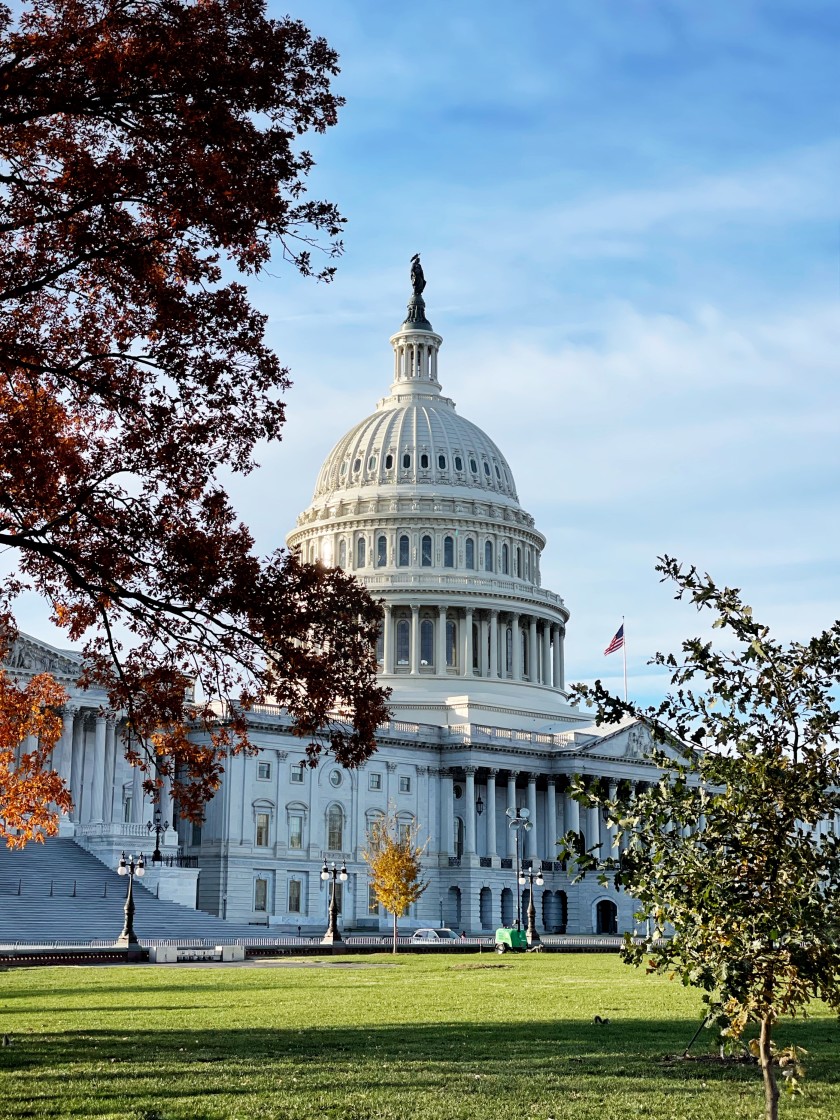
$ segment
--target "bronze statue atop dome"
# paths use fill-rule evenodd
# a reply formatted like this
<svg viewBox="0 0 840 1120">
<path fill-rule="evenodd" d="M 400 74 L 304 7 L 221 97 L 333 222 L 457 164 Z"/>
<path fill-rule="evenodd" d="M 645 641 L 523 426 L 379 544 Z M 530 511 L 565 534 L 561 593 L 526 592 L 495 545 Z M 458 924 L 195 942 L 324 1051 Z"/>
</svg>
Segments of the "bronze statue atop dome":
<svg viewBox="0 0 840 1120">
<path fill-rule="evenodd" d="M 421 296 L 426 284 L 422 267 L 420 263 L 420 259 L 419 252 L 412 257 L 410 275 L 413 292 L 415 296 Z"/>
</svg>

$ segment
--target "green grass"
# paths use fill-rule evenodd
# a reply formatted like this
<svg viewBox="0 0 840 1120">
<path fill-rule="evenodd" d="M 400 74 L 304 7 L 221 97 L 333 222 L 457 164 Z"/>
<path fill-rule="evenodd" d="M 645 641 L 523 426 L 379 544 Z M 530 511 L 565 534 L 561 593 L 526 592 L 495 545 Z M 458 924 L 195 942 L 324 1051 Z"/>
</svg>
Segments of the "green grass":
<svg viewBox="0 0 840 1120">
<path fill-rule="evenodd" d="M 311 960 L 243 968 L 119 966 L 22 969 L 0 973 L 0 1030 L 12 1036 L 11 1046 L 0 1048 L 0 1118 L 106 1117 L 124 1120 L 421 1120 L 637 1120 L 749 1120 L 763 1116 L 760 1079 L 756 1067 L 666 1060 L 683 1050 L 702 1016 L 698 994 L 624 966 L 614 956 L 544 954 L 512 957 L 479 956 L 337 958 L 338 967 L 321 967 Z M 818 1006 L 809 1020 L 783 1024 L 779 1037 L 808 1047 L 806 1097 L 782 1103 L 782 1115 L 807 1120 L 840 1118 L 837 1020 Z M 693 1052 L 709 1052 L 714 1038 L 704 1031 Z M 608 1027 L 593 1024 L 595 1014 L 612 1019 Z"/>
</svg>

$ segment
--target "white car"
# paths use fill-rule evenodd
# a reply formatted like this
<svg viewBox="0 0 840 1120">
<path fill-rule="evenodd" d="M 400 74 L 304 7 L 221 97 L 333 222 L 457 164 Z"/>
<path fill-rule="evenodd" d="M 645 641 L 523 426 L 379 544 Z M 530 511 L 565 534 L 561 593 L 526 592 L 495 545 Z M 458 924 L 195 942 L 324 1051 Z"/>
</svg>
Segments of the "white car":
<svg viewBox="0 0 840 1120">
<path fill-rule="evenodd" d="M 417 942 L 430 942 L 453 941 L 459 940 L 458 934 L 449 928 L 427 928 L 423 929 L 418 929 L 412 936 L 412 941 Z"/>
</svg>

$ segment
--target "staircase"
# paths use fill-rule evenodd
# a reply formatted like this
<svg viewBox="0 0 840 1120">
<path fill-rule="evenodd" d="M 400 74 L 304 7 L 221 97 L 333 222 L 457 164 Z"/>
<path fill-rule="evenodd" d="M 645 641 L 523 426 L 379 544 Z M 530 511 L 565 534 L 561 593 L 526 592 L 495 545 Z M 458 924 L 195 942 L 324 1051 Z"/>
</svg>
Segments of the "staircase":
<svg viewBox="0 0 840 1120">
<path fill-rule="evenodd" d="M 94 941 L 113 945 L 123 928 L 127 881 L 69 839 L 51 838 L 43 844 L 31 843 L 21 850 L 11 850 L 0 844 L 0 945 L 87 945 Z M 135 913 L 134 927 L 141 944 L 164 940 L 228 942 L 236 939 L 263 940 L 269 930 L 229 923 L 200 911 L 156 898 L 135 879 L 134 888 Z"/>
</svg>

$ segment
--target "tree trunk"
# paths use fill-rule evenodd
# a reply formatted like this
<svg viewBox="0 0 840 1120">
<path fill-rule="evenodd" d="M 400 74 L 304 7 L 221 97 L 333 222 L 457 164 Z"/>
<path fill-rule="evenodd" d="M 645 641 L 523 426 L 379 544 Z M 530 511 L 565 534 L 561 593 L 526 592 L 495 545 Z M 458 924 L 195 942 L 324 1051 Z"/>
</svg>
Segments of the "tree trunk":
<svg viewBox="0 0 840 1120">
<path fill-rule="evenodd" d="M 763 1078 L 765 1094 L 765 1120 L 778 1120 L 778 1106 L 780 1091 L 776 1080 L 771 1048 L 772 1019 L 767 1015 L 761 1022 L 761 1030 L 759 1044 L 759 1057 Z"/>
<path fill-rule="evenodd" d="M 397 915 L 394 911 L 393 918 L 393 953 L 396 954 L 397 952 Z"/>
</svg>

